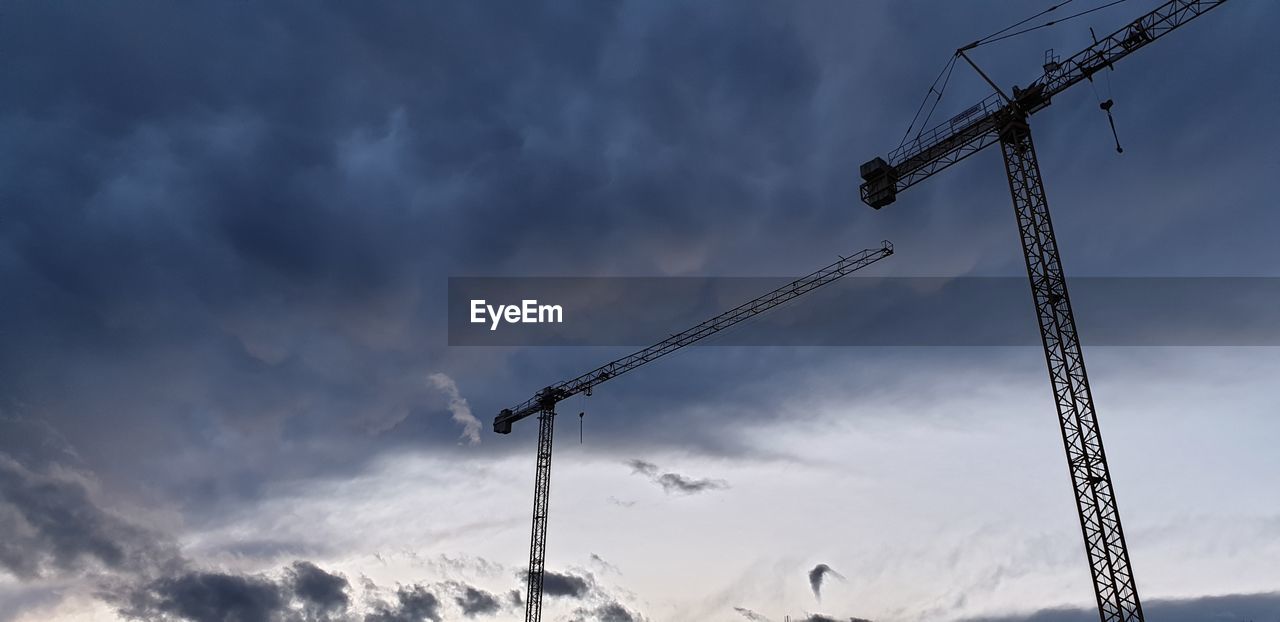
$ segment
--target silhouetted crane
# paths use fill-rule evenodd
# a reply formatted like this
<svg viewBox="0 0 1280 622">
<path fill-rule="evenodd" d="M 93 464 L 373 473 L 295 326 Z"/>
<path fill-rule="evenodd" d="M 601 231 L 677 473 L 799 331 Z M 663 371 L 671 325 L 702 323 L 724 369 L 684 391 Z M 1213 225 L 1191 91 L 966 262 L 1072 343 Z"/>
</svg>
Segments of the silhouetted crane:
<svg viewBox="0 0 1280 622">
<path fill-rule="evenodd" d="M 1028 20 L 958 49 L 954 58 L 964 58 L 998 93 L 903 144 L 884 158 L 877 157 L 861 166 L 861 198 L 876 210 L 893 203 L 898 193 L 998 141 L 1001 146 L 1043 344 L 1101 621 L 1106 622 L 1139 622 L 1144 619 L 1117 506 L 1050 215 L 1027 117 L 1049 105 L 1052 98 L 1218 5 L 1225 1 L 1171 0 L 1062 62 L 1048 53 L 1042 75 L 1023 90 L 1015 86 L 1007 96 L 964 53 L 986 43 L 1048 25 L 1044 24 L 1009 34 L 1004 33 Z M 1100 107 L 1110 115 L 1110 99 Z"/>
<path fill-rule="evenodd" d="M 529 400 L 511 409 L 505 409 L 494 419 L 493 430 L 504 435 L 511 432 L 513 422 L 538 414 L 539 426 L 533 517 L 526 600 L 526 622 L 540 621 L 544 569 L 555 408 L 558 402 L 581 393 L 590 394 L 593 387 L 750 318 L 866 267 L 892 254 L 893 245 L 885 240 L 879 249 L 868 249 L 834 263 L 635 353 L 604 365 L 577 377 L 545 388 Z"/>
</svg>

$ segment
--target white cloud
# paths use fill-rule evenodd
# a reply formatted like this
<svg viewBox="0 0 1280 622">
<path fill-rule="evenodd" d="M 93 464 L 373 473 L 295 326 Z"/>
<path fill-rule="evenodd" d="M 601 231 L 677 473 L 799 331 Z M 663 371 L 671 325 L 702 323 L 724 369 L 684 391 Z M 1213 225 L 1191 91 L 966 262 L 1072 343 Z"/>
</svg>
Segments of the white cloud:
<svg viewBox="0 0 1280 622">
<path fill-rule="evenodd" d="M 472 413 L 466 399 L 462 397 L 454 380 L 443 373 L 433 373 L 427 377 L 432 385 L 443 393 L 448 399 L 448 408 L 452 415 L 453 420 L 463 426 L 463 432 L 461 436 L 467 439 L 470 445 L 476 445 L 480 443 L 480 435 L 481 423 Z"/>
</svg>

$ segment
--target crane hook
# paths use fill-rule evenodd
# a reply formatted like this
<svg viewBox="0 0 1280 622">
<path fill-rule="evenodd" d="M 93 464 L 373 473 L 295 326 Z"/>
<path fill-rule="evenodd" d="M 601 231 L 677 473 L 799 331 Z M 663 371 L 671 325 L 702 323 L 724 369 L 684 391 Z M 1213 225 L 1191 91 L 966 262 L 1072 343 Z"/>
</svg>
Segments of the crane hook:
<svg viewBox="0 0 1280 622">
<path fill-rule="evenodd" d="M 1113 133 L 1113 137 L 1115 141 L 1115 146 L 1117 153 L 1123 153 L 1123 149 L 1120 144 L 1113 117 L 1111 110 L 1114 104 L 1113 99 L 1107 99 L 1099 104 L 1100 107 L 1107 115 L 1110 126 Z"/>
</svg>

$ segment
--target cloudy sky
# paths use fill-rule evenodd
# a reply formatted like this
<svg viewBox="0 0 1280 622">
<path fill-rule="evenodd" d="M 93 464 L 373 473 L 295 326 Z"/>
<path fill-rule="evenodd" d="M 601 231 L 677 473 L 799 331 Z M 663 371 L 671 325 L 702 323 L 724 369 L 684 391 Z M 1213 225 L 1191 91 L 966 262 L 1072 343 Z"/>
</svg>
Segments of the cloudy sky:
<svg viewBox="0 0 1280 622">
<path fill-rule="evenodd" d="M 445 298 L 449 276 L 796 276 L 888 237 L 899 253 L 870 270 L 881 276 L 1019 276 L 1022 261 L 998 153 L 991 149 L 915 188 L 878 213 L 857 201 L 857 165 L 896 146 L 927 87 L 956 47 L 1020 19 L 1049 3 L 812 1 L 806 2 L 101 3 L 9 2 L 3 12 L 4 94 L 0 102 L 0 622 L 94 620 L 521 620 L 536 427 L 524 421 L 507 437 L 489 431 L 489 418 L 544 386 L 627 352 L 617 348 L 448 347 Z M 1041 352 L 1035 347 L 695 347 L 564 405 L 552 488 L 546 619 L 662 622 L 802 619 L 1086 621 L 1093 600 Z M 1066 266 L 1073 276 L 1280 276 L 1275 191 L 1280 3 L 1241 0 L 1223 6 L 1061 97 L 1032 121 Z M 1280 619 L 1278 352 L 1266 347 L 1094 347 L 1086 351 L 1139 587 L 1152 617 L 1173 622 Z M 1066 55 L 1156 4 L 1139 0 L 975 51 L 975 59 L 1004 86 L 1034 79 L 1047 47 Z M 988 94 L 974 74 L 957 69 L 937 114 L 945 118 Z M 1117 157 L 1097 97 L 1111 97 L 1125 153 Z M 581 445 L 571 415 L 588 411 Z"/>
</svg>

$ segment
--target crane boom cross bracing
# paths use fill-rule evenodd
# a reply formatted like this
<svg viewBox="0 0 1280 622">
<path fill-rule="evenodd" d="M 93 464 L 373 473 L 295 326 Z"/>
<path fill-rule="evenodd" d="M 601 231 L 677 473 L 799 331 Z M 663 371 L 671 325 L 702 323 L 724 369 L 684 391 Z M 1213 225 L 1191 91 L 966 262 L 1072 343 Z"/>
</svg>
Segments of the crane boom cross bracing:
<svg viewBox="0 0 1280 622">
<path fill-rule="evenodd" d="M 1024 89 L 1012 88 L 1012 98 L 998 92 L 890 152 L 887 159 L 878 157 L 860 166 L 862 200 L 876 210 L 894 202 L 898 193 L 994 143 L 1001 146 L 1048 369 L 1101 622 L 1142 622 L 1144 617 L 1131 566 L 1066 283 L 1027 117 L 1046 107 L 1055 96 L 1227 0 L 1170 0 L 1064 61 L 1046 63 L 1043 75 Z M 957 56 L 979 44 L 975 43 L 957 50 Z"/>
<path fill-rule="evenodd" d="M 531 399 L 511 409 L 504 409 L 494 420 L 493 431 L 504 434 L 510 433 L 513 423 L 535 414 L 539 417 L 539 430 L 534 502 L 526 596 L 526 622 L 540 622 L 541 615 L 549 502 L 555 409 L 558 402 L 581 393 L 589 393 L 593 387 L 684 347 L 857 271 L 893 254 L 893 245 L 885 240 L 879 249 L 867 249 L 838 261 L 642 350 L 594 369 L 575 378 L 543 389 Z"/>
<path fill-rule="evenodd" d="M 1120 520 L 1069 296 L 1029 127 L 1023 122 L 1012 122 L 1001 135 L 1001 145 L 1012 196 L 1057 411 L 1070 474 L 1101 619 L 1105 622 L 1141 622 L 1143 616 Z"/>
</svg>

